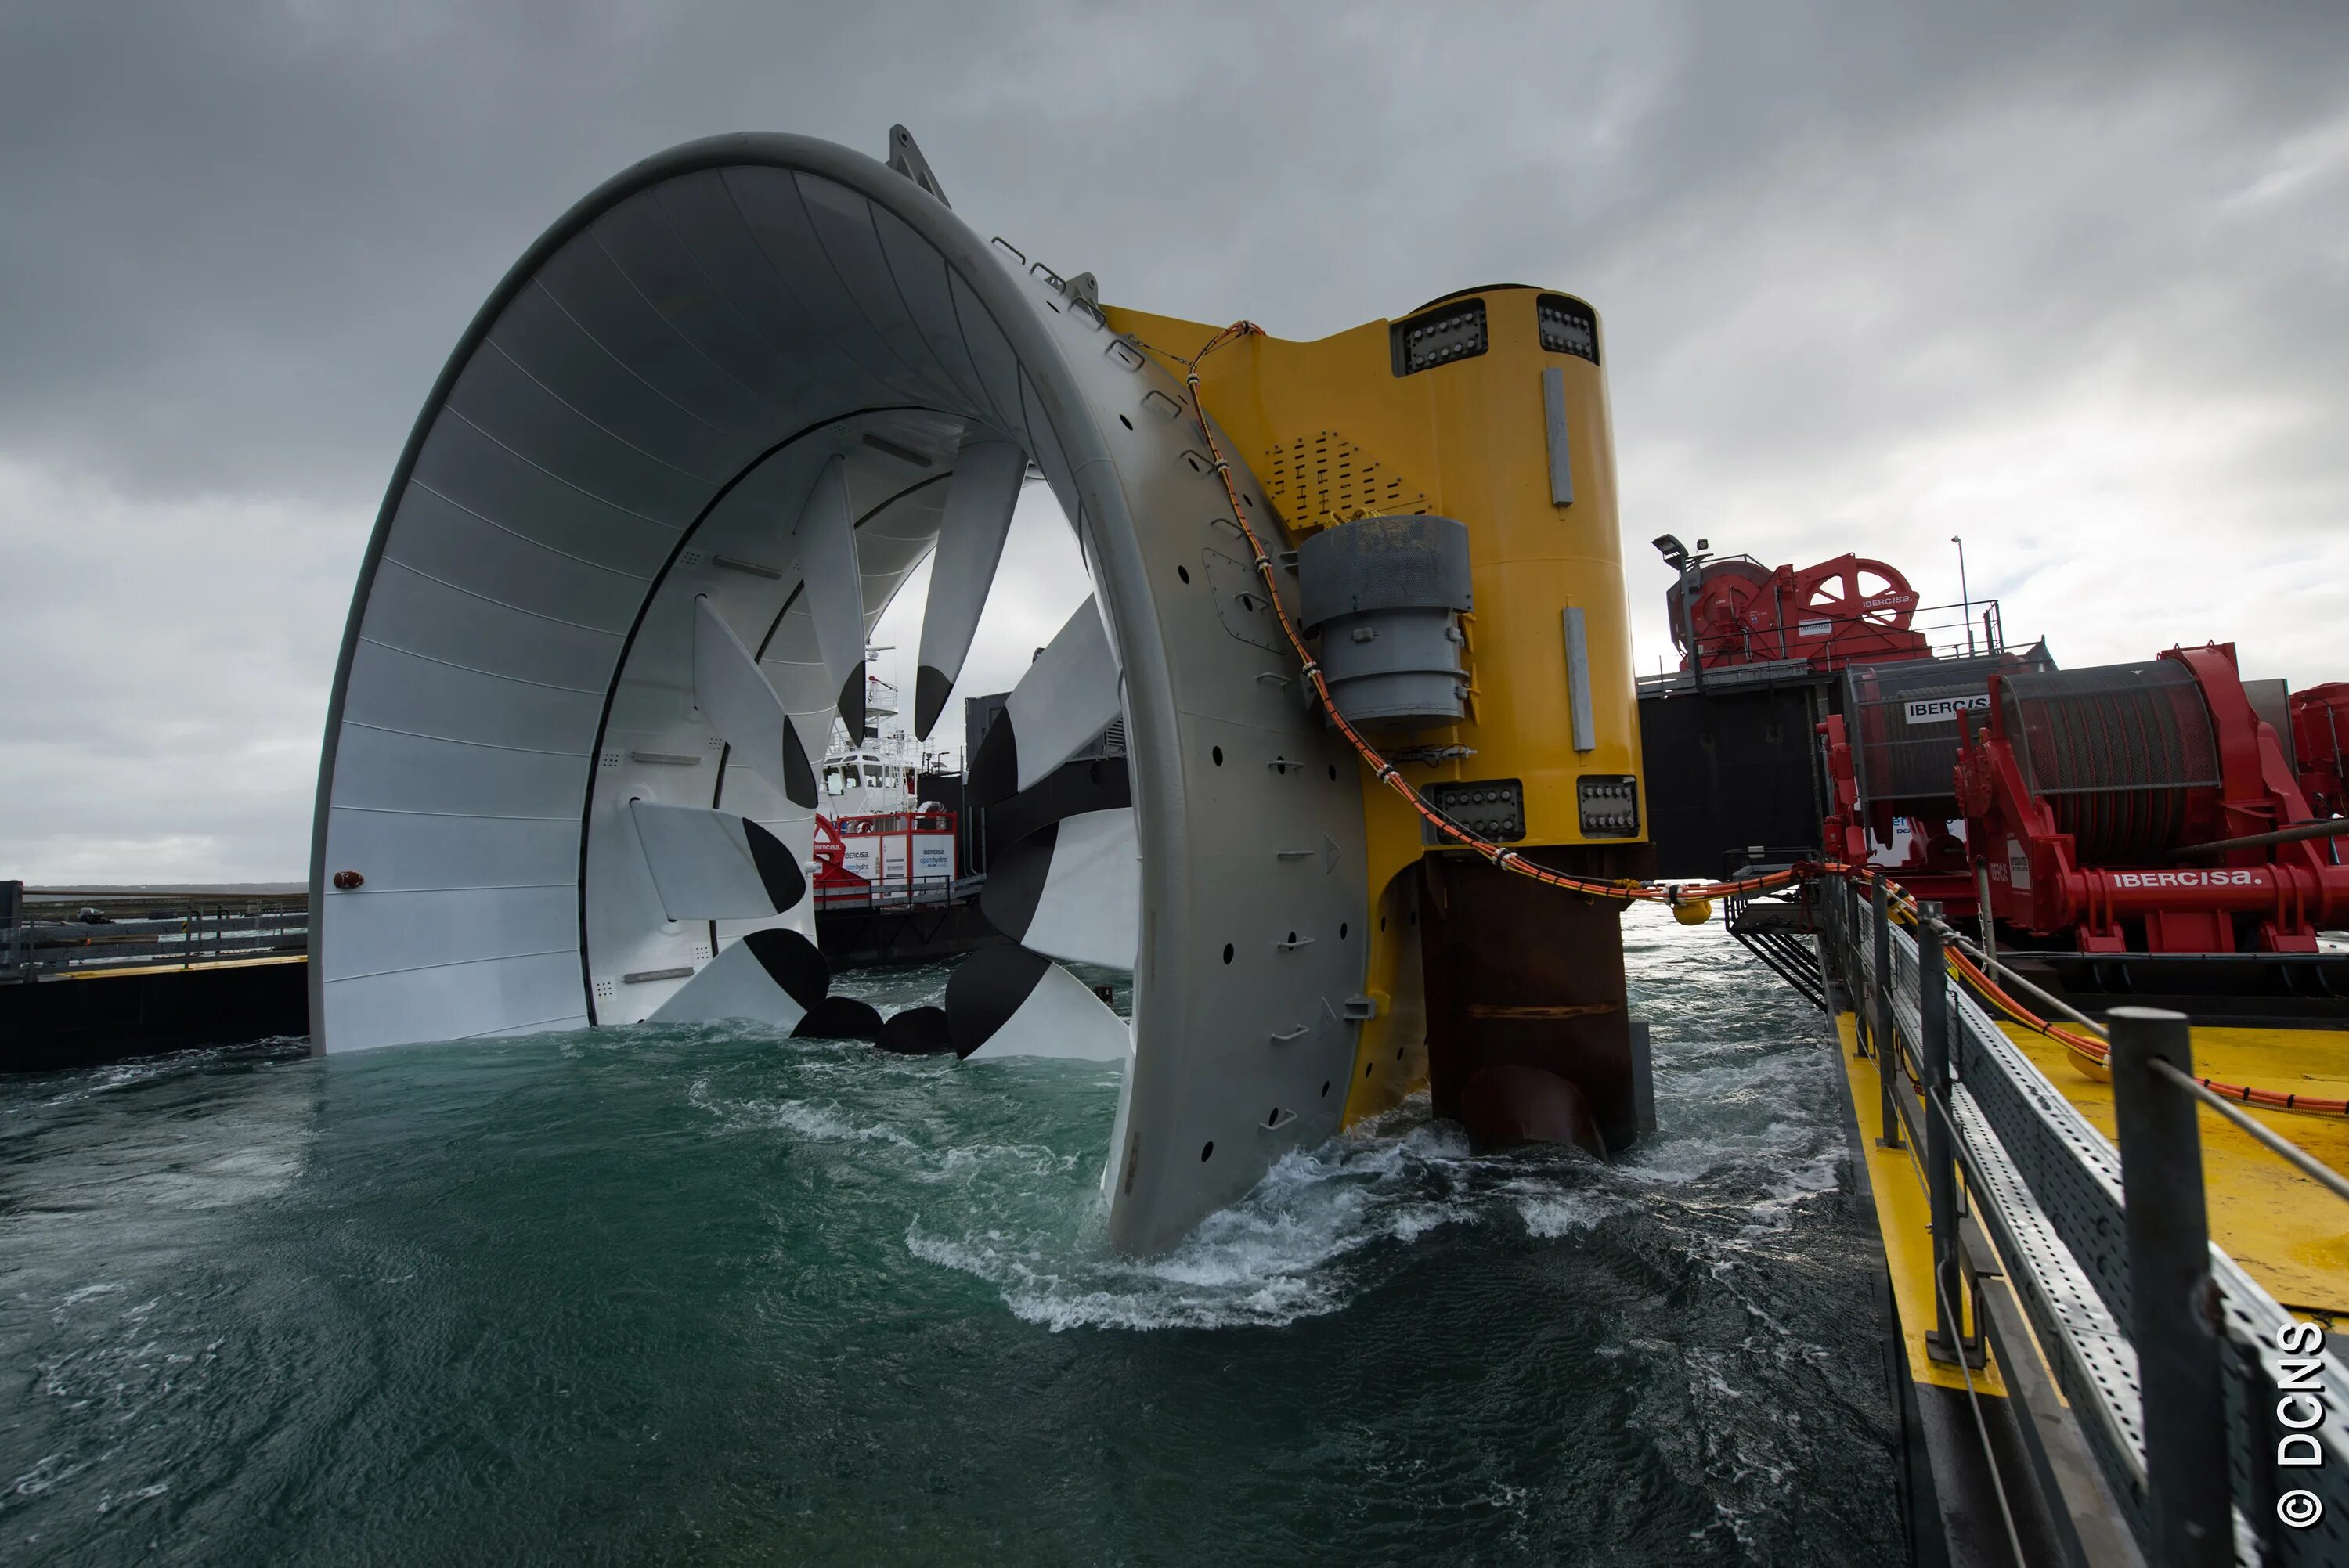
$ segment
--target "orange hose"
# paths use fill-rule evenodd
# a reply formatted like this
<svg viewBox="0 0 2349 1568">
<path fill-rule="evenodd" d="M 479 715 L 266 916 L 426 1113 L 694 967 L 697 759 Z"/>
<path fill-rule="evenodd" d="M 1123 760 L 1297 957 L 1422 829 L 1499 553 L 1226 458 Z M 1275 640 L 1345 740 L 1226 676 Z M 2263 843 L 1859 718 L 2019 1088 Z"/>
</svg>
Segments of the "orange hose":
<svg viewBox="0 0 2349 1568">
<path fill-rule="evenodd" d="M 2110 1048 L 2106 1041 L 2041 1018 L 2002 988 L 1982 969 L 1955 949 L 1945 949 L 1949 962 L 1976 990 L 2015 1022 L 2063 1045 L 2067 1050 L 2095 1068 L 2108 1068 Z M 2334 1117 L 2349 1116 L 2349 1101 L 2299 1095 L 2252 1086 L 2230 1084 L 2205 1077 L 2197 1080 L 2214 1093 L 2243 1103 L 2290 1113 Z"/>
</svg>

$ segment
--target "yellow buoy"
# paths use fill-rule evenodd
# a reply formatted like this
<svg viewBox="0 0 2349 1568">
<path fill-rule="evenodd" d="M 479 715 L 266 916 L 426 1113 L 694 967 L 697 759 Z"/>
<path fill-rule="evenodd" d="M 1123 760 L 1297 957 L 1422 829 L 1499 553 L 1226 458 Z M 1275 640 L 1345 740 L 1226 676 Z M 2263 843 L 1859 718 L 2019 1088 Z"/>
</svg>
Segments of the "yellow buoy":
<svg viewBox="0 0 2349 1568">
<path fill-rule="evenodd" d="M 2096 1061 L 2075 1050 L 2066 1052 L 2067 1060 L 2072 1068 L 2088 1080 L 2099 1083 L 2110 1083 L 2111 1072 L 2107 1065 Z"/>
<path fill-rule="evenodd" d="M 1707 899 L 1686 899 L 1674 902 L 1672 908 L 1675 919 L 1683 925 L 1694 926 L 1702 924 L 1710 920 L 1713 911 L 1712 900 Z"/>
</svg>

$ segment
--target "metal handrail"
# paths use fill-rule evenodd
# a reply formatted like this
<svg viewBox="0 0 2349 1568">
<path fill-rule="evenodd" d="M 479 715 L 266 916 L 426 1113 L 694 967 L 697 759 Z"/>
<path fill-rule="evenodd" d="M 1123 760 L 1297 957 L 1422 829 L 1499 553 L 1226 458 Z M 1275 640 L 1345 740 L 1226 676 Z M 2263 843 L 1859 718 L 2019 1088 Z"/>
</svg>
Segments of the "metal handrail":
<svg viewBox="0 0 2349 1568">
<path fill-rule="evenodd" d="M 0 980 L 21 982 L 112 969 L 171 969 L 233 962 L 296 959 L 308 948 L 308 910 L 305 893 L 191 889 L 127 892 L 120 890 L 27 889 L 14 882 L 0 882 Z"/>
<path fill-rule="evenodd" d="M 2182 1072 L 2166 1061 L 2155 1061 L 2155 1070 L 2176 1083 L 2258 1142 L 2337 1196 L 2349 1202 L 2349 1176 L 2345 1176 L 2246 1112 L 2234 1102 L 2210 1089 L 2207 1084 Z M 2025 991 L 2034 998 L 2109 1040 L 2107 1026 L 2026 979 L 1964 939 L 1954 928 L 1947 928 L 1947 940 L 1978 962 L 1996 978 Z"/>
<path fill-rule="evenodd" d="M 2164 1060 L 2156 1059 L 2151 1065 L 2155 1072 L 2188 1092 L 2333 1194 L 2349 1202 L 2349 1180 L 2209 1088 L 2206 1085 Z"/>
<path fill-rule="evenodd" d="M 1856 1013 L 1884 1081 L 1888 1134 L 1906 1124 L 1908 1154 L 1930 1187 L 1934 1159 L 1953 1159 L 1992 1234 L 2030 1333 L 2070 1401 L 2075 1421 L 2098 1437 L 2086 1450 L 2110 1495 L 2089 1512 L 2119 1520 L 2156 1563 L 2202 1562 L 2214 1527 L 2233 1545 L 2226 1485 L 2211 1503 L 2209 1442 L 2181 1438 L 2175 1400 L 2213 1410 L 2238 1479 L 2252 1491 L 2231 1500 L 2274 1563 L 2317 1562 L 2330 1548 L 2313 1535 L 2276 1529 L 2278 1486 L 2314 1487 L 2326 1524 L 2349 1511 L 2342 1474 L 2349 1465 L 2349 1378 L 2333 1346 L 2315 1352 L 2325 1419 L 2313 1435 L 2328 1455 L 2320 1472 L 2283 1472 L 2265 1464 L 2261 1412 L 2275 1403 L 2289 1360 L 2294 1317 L 2201 1230 L 2200 1179 L 2193 1181 L 2191 1235 L 2175 1220 L 2188 1198 L 2153 1186 L 2176 1184 L 2180 1156 L 2164 1150 L 2182 1138 L 2198 1171 L 2199 1141 L 2191 1113 L 2152 1132 L 2141 1088 L 2122 1107 L 2127 1161 L 1945 970 L 1940 978 L 1948 1012 L 1950 1094 L 1906 1092 L 1930 981 L 1916 961 L 1916 940 L 1885 918 L 1898 891 L 1871 910 L 1848 882 L 1819 885 L 1821 965 Z M 2349 1181 L 2175 1066 L 2134 1046 L 2140 1083 L 2183 1088 L 2222 1116 L 2334 1193 L 2349 1200 Z M 1917 921 L 1999 979 L 2109 1039 L 2110 1030 L 1997 962 L 1924 905 Z M 2170 1278 L 2182 1267 L 2200 1268 L 2224 1334 L 2187 1335 Z M 1950 1258 L 1972 1267 L 1962 1222 L 1934 1227 L 1936 1315 L 1957 1321 Z M 2142 1238 L 2158 1236 L 2168 1274 L 2146 1300 L 2131 1283 Z M 2188 1369 L 2234 1386 L 2220 1408 L 2171 1382 Z M 2130 1014 L 2131 1026 L 2185 1027 L 2176 1016 Z M 2025 1420 L 2023 1437 L 2047 1476 L 2036 1430 Z M 2116 1222 L 2131 1234 L 2127 1258 L 2113 1252 Z M 2142 1399 L 2131 1396 L 2140 1377 L 2162 1389 Z M 2176 1060 L 2191 1064 L 2180 1033 Z M 1947 1141 L 1918 1136 L 1948 1128 Z M 2165 1409 L 2147 1430 L 2147 1410 Z"/>
</svg>

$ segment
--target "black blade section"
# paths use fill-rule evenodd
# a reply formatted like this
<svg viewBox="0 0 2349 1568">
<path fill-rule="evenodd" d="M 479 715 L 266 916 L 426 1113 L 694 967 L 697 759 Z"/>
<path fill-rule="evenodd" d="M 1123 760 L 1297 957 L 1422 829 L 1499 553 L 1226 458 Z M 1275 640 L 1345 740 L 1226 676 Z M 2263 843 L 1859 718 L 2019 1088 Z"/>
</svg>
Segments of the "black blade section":
<svg viewBox="0 0 2349 1568">
<path fill-rule="evenodd" d="M 917 739 L 926 739 L 944 708 L 953 688 L 953 679 L 926 664 L 918 668 L 916 678 L 916 735 Z"/>
<path fill-rule="evenodd" d="M 792 1031 L 793 1037 L 877 1041 L 885 1024 L 876 1009 L 862 1000 L 842 995 L 830 995 L 811 1007 Z"/>
<path fill-rule="evenodd" d="M 1047 825 L 1083 812 L 1130 807 L 1133 803 L 1126 758 L 1112 757 L 1068 762 L 1025 791 L 988 806 L 985 825 L 988 843 L 1009 845 Z M 977 780 L 975 766 L 970 779 Z"/>
<path fill-rule="evenodd" d="M 787 716 L 784 722 L 783 766 L 786 798 L 794 805 L 812 809 L 818 800 L 816 781 L 808 756 L 792 720 Z"/>
<path fill-rule="evenodd" d="M 829 985 L 829 966 L 814 944 L 800 933 L 786 929 L 764 929 L 748 933 L 742 940 L 777 986 L 804 1009 L 812 1010 L 825 998 Z"/>
<path fill-rule="evenodd" d="M 876 1043 L 882 1050 L 905 1055 L 951 1054 L 954 1050 L 947 1012 L 940 1006 L 927 1006 L 904 1009 L 883 1021 Z"/>
<path fill-rule="evenodd" d="M 979 899 L 980 913 L 992 926 L 1017 943 L 1023 940 L 1032 923 L 1048 879 L 1058 838 L 1057 821 L 1011 841 L 1009 847 L 991 859 Z"/>
<path fill-rule="evenodd" d="M 991 722 L 968 768 L 966 779 L 966 799 L 976 807 L 990 807 L 1018 792 L 1018 746 L 1010 714 L 1007 708 Z"/>
<path fill-rule="evenodd" d="M 804 875 L 796 859 L 778 839 L 757 822 L 745 818 L 742 824 L 756 871 L 777 914 L 795 907 L 807 892 Z"/>
<path fill-rule="evenodd" d="M 985 1045 L 1024 1004 L 1050 967 L 1050 961 L 1014 945 L 984 947 L 968 957 L 956 970 L 946 989 L 945 1006 L 953 1049 L 958 1057 L 967 1057 Z"/>
<path fill-rule="evenodd" d="M 866 717 L 865 696 L 865 663 L 859 659 L 841 690 L 837 704 L 839 713 L 848 728 L 852 746 L 860 742 L 864 734 Z"/>
</svg>

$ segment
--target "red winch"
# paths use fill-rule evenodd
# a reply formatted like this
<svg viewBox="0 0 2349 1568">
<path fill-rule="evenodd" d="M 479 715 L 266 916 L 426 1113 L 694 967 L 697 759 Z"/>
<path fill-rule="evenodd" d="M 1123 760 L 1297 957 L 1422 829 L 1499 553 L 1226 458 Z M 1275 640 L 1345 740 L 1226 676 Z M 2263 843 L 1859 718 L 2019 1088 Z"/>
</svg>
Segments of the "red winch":
<svg viewBox="0 0 2349 1568">
<path fill-rule="evenodd" d="M 1692 633 L 1701 665 L 1709 667 L 1806 658 L 1821 668 L 1838 668 L 1847 664 L 1928 657 L 1931 652 L 1926 636 L 1909 626 L 1920 597 L 1899 571 L 1884 562 L 1847 553 L 1797 572 L 1789 564 L 1771 570 L 1746 555 L 1714 559 L 1704 563 L 1691 599 L 1677 583 L 1666 594 L 1671 634 L 1687 665 Z"/>
<path fill-rule="evenodd" d="M 2349 803 L 2344 797 L 2349 793 L 2349 683 L 2333 682 L 2290 695 L 2289 709 L 2292 745 L 2300 779 L 2313 810 L 2321 815 L 2340 814 Z"/>
<path fill-rule="evenodd" d="M 2152 662 L 2067 671 L 2024 671 L 1993 676 L 1978 732 L 1968 713 L 1954 779 L 1971 858 L 1987 862 L 1990 903 L 2000 922 L 2043 937 L 2072 931 L 2082 952 L 2219 953 L 2240 951 L 2315 952 L 2315 931 L 2349 920 L 2349 865 L 2341 864 L 2341 839 L 2290 832 L 2317 820 L 2277 731 L 2259 717 L 2239 675 L 2232 644 L 2172 648 Z"/>
</svg>

